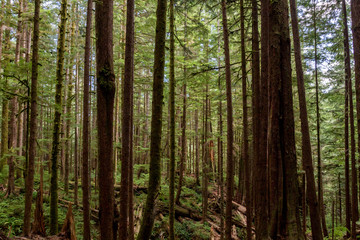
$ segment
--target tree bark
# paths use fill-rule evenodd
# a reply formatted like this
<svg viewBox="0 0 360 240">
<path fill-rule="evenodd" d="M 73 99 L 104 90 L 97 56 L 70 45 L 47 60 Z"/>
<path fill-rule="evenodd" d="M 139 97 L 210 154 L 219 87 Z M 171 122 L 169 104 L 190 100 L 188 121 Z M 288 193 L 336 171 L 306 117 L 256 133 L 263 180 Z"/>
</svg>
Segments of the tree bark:
<svg viewBox="0 0 360 240">
<path fill-rule="evenodd" d="M 227 110 L 227 174 L 226 181 L 227 179 L 226 193 L 227 191 L 226 197 L 225 226 L 225 239 L 229 240 L 231 239 L 232 217 L 232 203 L 234 180 L 233 147 L 233 111 L 232 104 L 231 81 L 230 56 L 229 47 L 229 36 L 227 20 L 227 16 L 226 1 L 222 0 L 222 19 L 224 44 L 225 62 L 226 86 Z"/>
<path fill-rule="evenodd" d="M 31 100 L 30 126 L 29 153 L 28 162 L 26 170 L 27 171 L 25 185 L 25 202 L 24 225 L 23 230 L 24 236 L 29 236 L 30 232 L 32 197 L 33 193 L 34 175 L 35 167 L 34 165 L 36 153 L 37 125 L 37 91 L 38 69 L 38 50 L 39 38 L 40 6 L 40 0 L 35 0 L 34 17 L 33 24 L 33 35 L 32 54 L 31 87 L 31 93 L 30 102 Z"/>
<path fill-rule="evenodd" d="M 277 239 L 285 238 L 295 240 L 304 239 L 301 229 L 299 213 L 297 208 L 299 204 L 298 199 L 297 165 L 296 160 L 292 91 L 290 43 L 288 13 L 288 4 L 286 0 L 270 1 L 269 18 L 270 18 L 269 25 L 269 93 L 270 108 L 269 115 L 269 148 L 268 152 L 269 156 L 270 200 L 270 238 Z"/>
<path fill-rule="evenodd" d="M 356 99 L 357 119 L 357 123 L 358 127 L 357 131 L 358 137 L 358 152 L 360 152 L 360 5 L 359 1 L 357 1 L 351 0 L 351 11 L 352 27 L 353 39 L 353 43 L 355 66 L 355 77 L 356 95 Z M 359 200 L 356 200 L 356 204 L 357 202 Z M 357 214 L 358 216 L 358 212 L 357 210 Z"/>
<path fill-rule="evenodd" d="M 89 124 L 89 106 L 90 108 L 89 98 L 90 92 L 89 94 L 90 86 L 89 87 L 90 79 L 90 62 L 91 40 L 92 14 L 92 0 L 88 0 L 87 5 L 86 31 L 85 42 L 84 65 L 84 86 L 83 109 L 83 133 L 82 140 L 83 138 L 82 161 L 82 185 L 83 197 L 82 195 L 83 209 L 83 240 L 91 240 L 90 227 L 90 196 L 89 191 L 90 187 L 89 180 Z"/>
<path fill-rule="evenodd" d="M 99 200 L 100 240 L 108 240 L 113 238 L 114 203 L 113 152 L 113 119 L 115 88 L 115 79 L 113 63 L 113 0 L 104 0 L 101 2 L 96 2 L 96 10 L 95 14 L 96 24 L 96 56 L 97 94 L 97 115 L 98 137 L 98 164 Z"/>
<path fill-rule="evenodd" d="M 157 18 L 156 25 L 156 29 L 154 59 L 153 91 L 152 111 L 151 132 L 150 163 L 149 188 L 140 229 L 137 239 L 140 240 L 147 240 L 150 238 L 154 222 L 153 212 L 158 194 L 161 180 L 161 144 L 162 122 L 163 89 L 165 57 L 165 46 L 166 24 L 166 10 L 167 0 L 158 0 L 156 16 Z"/>
<path fill-rule="evenodd" d="M 133 102 L 132 104 L 133 85 L 134 63 L 134 57 L 133 53 L 134 43 L 134 0 L 128 0 L 127 3 L 126 35 L 125 52 L 124 78 L 122 82 L 123 83 L 122 90 L 122 126 L 121 130 L 122 130 L 121 167 L 121 180 L 120 203 L 119 240 L 128 240 L 128 232 L 127 230 L 128 226 L 129 190 L 129 181 L 130 175 L 129 171 L 130 163 L 130 145 L 131 141 L 130 137 L 133 126 L 131 124 L 131 117 Z"/>
<path fill-rule="evenodd" d="M 267 140 L 268 112 L 268 85 L 269 67 L 268 69 L 269 61 L 269 8 L 270 0 L 261 0 L 261 71 L 260 94 L 260 115 L 259 146 L 263 146 L 259 149 L 258 158 L 253 160 L 255 161 L 254 176 L 255 179 L 254 184 L 255 198 L 254 200 L 256 239 L 261 240 L 268 238 L 268 219 L 269 215 L 268 202 L 269 197 L 268 184 L 269 186 L 268 177 Z"/>
<path fill-rule="evenodd" d="M 66 26 L 67 16 L 67 0 L 62 0 L 61 5 L 60 13 L 59 36 L 58 44 L 57 49 L 57 58 L 56 81 L 55 106 L 55 110 L 53 132 L 52 146 L 51 159 L 51 176 L 50 199 L 50 233 L 55 236 L 58 232 L 58 166 L 58 157 L 60 138 L 60 133 L 62 105 L 62 98 L 63 76 L 64 61 L 65 43 Z"/>
<path fill-rule="evenodd" d="M 312 236 L 314 240 L 316 239 L 321 240 L 323 239 L 320 216 L 319 211 L 319 205 L 317 199 L 312 154 L 309 128 L 307 112 L 306 97 L 304 79 L 301 56 L 301 52 L 299 32 L 296 0 L 290 0 L 290 4 L 291 12 L 294 48 L 296 68 L 297 82 L 299 99 L 300 111 L 301 124 L 302 140 L 302 160 L 303 168 L 305 172 L 306 180 L 304 179 L 306 183 L 306 195 L 307 201 L 311 210 L 310 213 Z M 306 209 L 305 211 L 306 205 L 304 205 L 303 214 L 305 215 Z"/>
<path fill-rule="evenodd" d="M 174 20 L 175 22 L 174 13 L 174 0 L 170 0 L 170 102 L 169 106 L 170 118 L 170 170 L 169 179 L 170 183 L 169 188 L 169 240 L 174 240 L 175 238 L 174 224 L 175 220 L 175 200 L 174 198 L 175 190 L 175 133 L 175 84 L 176 86 L 175 79 L 175 43 Z"/>
</svg>

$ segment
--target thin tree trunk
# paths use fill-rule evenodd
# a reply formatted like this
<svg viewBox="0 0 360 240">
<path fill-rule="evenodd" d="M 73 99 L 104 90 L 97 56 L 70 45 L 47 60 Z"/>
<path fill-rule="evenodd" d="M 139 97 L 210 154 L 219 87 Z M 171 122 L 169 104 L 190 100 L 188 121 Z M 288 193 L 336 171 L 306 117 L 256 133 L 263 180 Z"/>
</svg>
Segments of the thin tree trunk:
<svg viewBox="0 0 360 240">
<path fill-rule="evenodd" d="M 246 195 L 245 199 L 246 203 L 246 214 L 247 224 L 246 231 L 247 235 L 246 239 L 251 240 L 252 238 L 252 200 L 251 196 L 252 192 L 251 183 L 251 170 L 248 145 L 248 123 L 247 100 L 247 80 L 245 48 L 245 24 L 244 5 L 244 1 L 240 0 L 241 36 L 241 61 L 242 83 L 242 96 L 243 118 L 242 116 L 243 124 L 243 142 L 242 157 L 245 164 L 245 181 Z M 257 0 L 252 0 L 252 23 L 253 27 L 252 38 L 252 52 L 253 94 L 253 131 L 254 159 L 258 158 L 258 121 L 260 120 L 258 114 L 258 102 L 259 94 L 258 96 L 259 86 L 258 88 L 259 80 L 259 58 L 258 39 Z"/>
<path fill-rule="evenodd" d="M 124 76 L 122 90 L 122 130 L 122 137 L 121 160 L 122 161 L 121 168 L 121 180 L 120 203 L 119 238 L 121 240 L 128 240 L 128 218 L 129 196 L 129 179 L 130 175 L 129 171 L 130 163 L 130 145 L 131 139 L 130 139 L 132 128 L 131 121 L 131 117 L 133 102 L 132 104 L 133 85 L 134 63 L 134 57 L 133 53 L 134 43 L 134 0 L 127 0 L 127 9 L 125 55 Z"/>
<path fill-rule="evenodd" d="M 174 198 L 175 190 L 175 134 L 175 76 L 175 45 L 174 20 L 175 22 L 174 15 L 174 0 L 170 0 L 170 102 L 169 106 L 170 118 L 170 170 L 169 179 L 170 183 L 169 190 L 169 239 L 174 240 L 175 238 L 174 224 L 175 220 L 175 202 Z"/>
<path fill-rule="evenodd" d="M 255 161 L 254 166 L 254 186 L 255 218 L 256 240 L 268 239 L 268 220 L 269 212 L 268 205 L 269 207 L 268 174 L 267 145 L 268 108 L 268 85 L 269 67 L 268 69 L 269 61 L 269 8 L 270 0 L 261 0 L 261 72 L 260 95 L 260 115 L 259 146 L 263 146 L 259 149 L 258 158 L 253 160 Z"/>
<path fill-rule="evenodd" d="M 155 201 L 158 195 L 161 178 L 161 144 L 162 122 L 163 88 L 165 57 L 165 46 L 166 24 L 166 16 L 167 0 L 158 0 L 156 16 L 157 17 L 156 28 L 154 59 L 153 91 L 152 113 L 151 130 L 150 164 L 150 170 L 148 194 L 147 197 L 140 229 L 137 239 L 140 240 L 147 240 L 150 238 L 154 222 L 154 217 L 153 213 L 155 206 Z"/>
<path fill-rule="evenodd" d="M 319 205 L 317 199 L 312 154 L 307 112 L 305 87 L 303 71 L 302 66 L 301 53 L 299 32 L 296 1 L 294 0 L 290 0 L 293 35 L 295 58 L 298 90 L 300 110 L 301 125 L 302 139 L 302 158 L 303 168 L 305 172 L 306 179 L 305 181 L 307 185 L 306 189 L 306 193 L 307 201 L 311 210 L 310 213 L 312 236 L 314 240 L 316 239 L 321 240 L 323 239 L 320 217 L 319 210 Z M 303 209 L 303 214 L 305 215 L 306 211 L 307 210 Z"/>
<path fill-rule="evenodd" d="M 27 171 L 25 185 L 25 202 L 24 225 L 23 230 L 24 236 L 29 236 L 31 227 L 30 225 L 31 221 L 31 210 L 33 193 L 34 177 L 34 172 L 35 170 L 34 165 L 36 153 L 37 124 L 37 91 L 38 69 L 38 51 L 39 37 L 40 5 L 40 0 L 35 0 L 33 33 L 32 56 L 32 62 L 31 91 L 31 97 L 30 99 L 31 103 L 30 126 L 29 153 L 29 157 L 27 166 L 26 171 Z"/>
<path fill-rule="evenodd" d="M 50 233 L 55 236 L 58 232 L 58 166 L 58 156 L 60 139 L 60 135 L 62 100 L 63 72 L 64 64 L 65 40 L 66 27 L 67 15 L 67 0 L 62 0 L 61 5 L 60 15 L 59 34 L 59 39 L 57 49 L 57 58 L 56 81 L 55 108 L 52 145 L 51 160 L 51 177 L 50 200 Z"/>
<path fill-rule="evenodd" d="M 226 200 L 225 223 L 225 239 L 229 240 L 231 239 L 232 219 L 232 203 L 234 180 L 233 147 L 233 111 L 232 104 L 231 81 L 230 56 L 229 47 L 229 37 L 227 19 L 226 1 L 222 0 L 222 19 L 224 44 L 225 60 L 226 86 L 227 108 L 227 173 Z"/>
<path fill-rule="evenodd" d="M 84 86 L 83 109 L 83 133 L 82 140 L 83 138 L 82 161 L 83 166 L 82 169 L 82 188 L 83 194 L 82 198 L 83 206 L 83 236 L 84 240 L 91 240 L 90 227 L 90 186 L 89 179 L 90 175 L 89 168 L 89 148 L 90 138 L 89 133 L 90 101 L 90 64 L 91 42 L 92 13 L 92 0 L 88 0 L 87 5 L 86 31 L 85 40 L 84 67 Z"/>
<path fill-rule="evenodd" d="M 187 98 L 186 87 L 186 79 L 187 75 L 186 62 L 186 44 L 187 38 L 186 40 L 187 34 L 187 1 L 185 1 L 185 13 L 184 34 L 184 44 L 183 48 L 184 60 L 184 67 L 183 71 L 184 76 L 183 93 L 183 106 L 181 122 L 181 127 L 182 131 L 181 138 L 181 143 L 180 164 L 180 168 L 178 186 L 175 201 L 176 204 L 180 204 L 180 200 L 181 194 L 182 184 L 184 176 L 185 169 L 186 163 L 186 113 L 186 102 Z"/>
<path fill-rule="evenodd" d="M 351 0 L 351 16 L 352 22 L 353 44 L 354 53 L 355 67 L 355 78 L 356 98 L 357 121 L 358 148 L 358 152 L 360 153 L 360 2 L 358 1 Z M 359 167 L 359 171 L 360 171 L 360 165 Z M 359 172 L 359 177 L 360 177 L 360 173 Z M 358 161 L 360 162 L 360 158 Z"/>
</svg>

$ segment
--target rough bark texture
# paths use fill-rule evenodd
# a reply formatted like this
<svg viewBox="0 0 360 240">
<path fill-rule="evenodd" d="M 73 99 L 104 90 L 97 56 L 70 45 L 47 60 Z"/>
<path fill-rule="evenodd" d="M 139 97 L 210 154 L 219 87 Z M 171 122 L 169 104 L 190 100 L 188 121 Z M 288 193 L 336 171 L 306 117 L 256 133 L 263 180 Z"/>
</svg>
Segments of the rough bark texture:
<svg viewBox="0 0 360 240">
<path fill-rule="evenodd" d="M 268 115 L 268 70 L 269 40 L 269 0 L 261 0 L 261 64 L 260 103 L 260 117 L 259 146 L 263 146 L 259 150 L 258 158 L 254 160 L 254 177 L 255 179 L 254 184 L 255 198 L 254 200 L 256 239 L 261 240 L 268 238 L 268 186 L 268 172 L 267 149 L 267 137 Z"/>
<path fill-rule="evenodd" d="M 29 236 L 30 232 L 30 228 L 32 199 L 34 179 L 34 175 L 35 167 L 34 165 L 36 153 L 37 122 L 37 90 L 38 68 L 38 48 L 39 38 L 40 4 L 40 0 L 35 0 L 34 19 L 33 35 L 32 56 L 31 84 L 31 95 L 30 99 L 31 103 L 30 126 L 29 152 L 28 162 L 26 172 L 27 170 L 25 185 L 26 192 L 25 193 L 25 204 L 24 223 L 23 232 L 25 236 Z"/>
<path fill-rule="evenodd" d="M 154 216 L 153 212 L 155 207 L 155 203 L 159 192 L 161 177 L 161 144 L 162 122 L 163 91 L 163 87 L 165 58 L 165 46 L 166 24 L 166 16 L 167 0 L 158 0 L 156 16 L 157 16 L 156 27 L 154 62 L 153 89 L 152 114 L 151 129 L 150 163 L 149 188 L 140 229 L 137 239 L 140 240 L 146 240 L 150 238 L 154 222 Z"/>
<path fill-rule="evenodd" d="M 269 121 L 269 147 L 270 199 L 270 237 L 273 239 L 304 239 L 301 229 L 298 208 L 298 193 L 297 170 L 294 129 L 294 122 L 292 93 L 290 45 L 288 14 L 288 6 L 286 0 L 270 1 L 269 42 L 269 98 L 270 104 Z"/>
<path fill-rule="evenodd" d="M 130 137 L 132 129 L 131 122 L 131 115 L 132 111 L 131 106 L 133 106 L 132 102 L 133 86 L 133 78 L 134 70 L 133 66 L 134 58 L 133 52 L 134 44 L 134 0 L 128 0 L 127 3 L 126 37 L 125 52 L 124 78 L 122 82 L 123 83 L 122 90 L 122 132 L 121 165 L 121 180 L 120 203 L 119 238 L 121 240 L 128 240 L 128 230 L 127 232 L 128 224 L 129 190 L 129 179 L 130 175 L 129 171 L 130 163 L 130 144 L 131 140 Z"/>
<path fill-rule="evenodd" d="M 246 205 L 247 227 L 246 226 L 247 239 L 251 240 L 252 236 L 252 199 L 251 176 L 252 178 L 251 169 L 251 165 L 249 156 L 248 135 L 248 123 L 247 100 L 247 80 L 245 48 L 245 26 L 244 5 L 244 1 L 240 0 L 241 34 L 241 60 L 242 84 L 243 118 L 242 116 L 243 124 L 243 142 L 242 157 L 245 164 L 245 190 L 246 195 L 245 199 Z M 259 82 L 260 78 L 259 63 L 259 46 L 258 39 L 259 41 L 258 27 L 257 0 L 252 0 L 252 74 L 253 94 L 252 98 L 253 108 L 252 115 L 253 113 L 253 158 L 257 160 L 259 147 L 258 143 L 259 139 L 258 133 L 258 123 L 260 119 L 258 115 L 259 106 Z"/>
<path fill-rule="evenodd" d="M 301 122 L 302 142 L 302 160 L 303 168 L 305 172 L 306 180 L 304 179 L 306 183 L 306 192 L 307 202 L 311 209 L 310 214 L 312 237 L 315 240 L 322 240 L 323 238 L 319 210 L 319 205 L 317 199 L 315 182 L 314 169 L 313 165 L 311 145 L 307 112 L 306 97 L 304 79 L 302 64 L 299 32 L 296 0 L 290 0 L 292 24 L 296 69 L 298 92 L 299 97 L 300 113 Z M 306 210 L 306 205 L 304 205 L 303 211 L 304 217 Z"/>
<path fill-rule="evenodd" d="M 353 44 L 354 53 L 355 67 L 355 78 L 356 98 L 357 121 L 358 148 L 358 152 L 360 152 L 360 2 L 356 0 L 351 0 L 351 16 L 352 22 Z"/>
<path fill-rule="evenodd" d="M 169 193 L 169 239 L 174 240 L 175 238 L 174 228 L 175 216 L 175 203 L 174 199 L 175 191 L 175 135 L 175 49 L 174 16 L 174 0 L 170 0 L 170 106 L 169 104 L 170 110 L 170 168 L 170 177 L 169 182 L 170 180 Z"/>
<path fill-rule="evenodd" d="M 225 223 L 225 239 L 229 240 L 231 239 L 232 217 L 232 202 L 233 192 L 234 178 L 233 149 L 233 114 L 232 103 L 231 82 L 231 78 L 230 59 L 228 29 L 227 18 L 226 1 L 222 0 L 222 19 L 224 44 L 225 62 L 226 84 L 227 113 L 227 175 L 226 179 L 227 183 L 226 188 L 226 200 Z"/>
<path fill-rule="evenodd" d="M 84 222 L 83 231 L 83 240 L 91 240 L 90 229 L 90 197 L 89 190 L 90 186 L 89 181 L 89 121 L 89 104 L 90 74 L 90 62 L 91 40 L 91 34 L 92 12 L 92 0 L 88 0 L 87 7 L 86 29 L 84 61 L 84 86 L 83 109 L 83 136 L 82 163 L 82 187 L 83 195 L 82 199 L 83 205 L 83 224 Z"/>
<path fill-rule="evenodd" d="M 99 209 L 100 231 L 100 240 L 108 240 L 113 238 L 114 201 L 113 154 L 113 119 L 115 88 L 115 79 L 113 63 L 113 0 L 104 0 L 101 2 L 96 2 L 96 10 L 95 14 L 96 26 L 96 48 L 97 102 L 97 115 L 98 137 L 98 171 L 99 193 Z"/>
<path fill-rule="evenodd" d="M 60 138 L 61 117 L 62 107 L 62 97 L 63 75 L 64 62 L 65 42 L 66 27 L 67 15 L 67 0 L 62 0 L 61 4 L 60 15 L 59 34 L 59 38 L 57 48 L 57 58 L 56 81 L 55 106 L 54 122 L 53 129 L 52 149 L 51 156 L 51 176 L 50 199 L 50 233 L 55 236 L 58 232 L 58 166 L 58 157 Z"/>
</svg>

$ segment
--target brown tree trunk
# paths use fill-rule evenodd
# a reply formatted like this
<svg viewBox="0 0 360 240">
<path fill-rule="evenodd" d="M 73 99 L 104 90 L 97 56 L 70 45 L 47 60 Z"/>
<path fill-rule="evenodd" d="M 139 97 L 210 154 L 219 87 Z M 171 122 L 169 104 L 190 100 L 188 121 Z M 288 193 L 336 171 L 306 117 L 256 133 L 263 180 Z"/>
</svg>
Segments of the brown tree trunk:
<svg viewBox="0 0 360 240">
<path fill-rule="evenodd" d="M 354 53 L 355 67 L 355 78 L 356 98 L 357 121 L 358 148 L 358 152 L 360 152 L 360 3 L 359 1 L 351 0 L 351 16 L 352 22 L 353 44 Z M 360 177 L 360 172 L 359 175 Z"/>
<path fill-rule="evenodd" d="M 260 111 L 259 142 L 259 146 L 263 146 L 259 149 L 258 158 L 254 160 L 254 180 L 255 178 L 254 185 L 255 199 L 254 199 L 256 239 L 261 240 L 268 238 L 268 201 L 269 197 L 268 186 L 268 171 L 267 148 L 267 137 L 268 115 L 268 96 L 269 56 L 269 8 L 270 0 L 261 0 L 261 71 L 260 94 L 260 106 L 259 104 Z"/>
<path fill-rule="evenodd" d="M 82 198 L 83 208 L 83 223 L 84 221 L 83 230 L 83 240 L 91 240 L 90 229 L 90 200 L 89 187 L 90 189 L 89 178 L 90 175 L 89 170 L 89 109 L 90 102 L 89 104 L 89 100 L 90 67 L 91 36 L 92 14 L 92 0 L 88 0 L 87 5 L 86 31 L 85 42 L 84 65 L 84 86 L 83 109 L 83 133 L 82 140 L 83 138 L 82 161 L 82 188 L 83 194 Z"/>
<path fill-rule="evenodd" d="M 27 170 L 25 185 L 25 204 L 24 223 L 23 232 L 24 236 L 29 236 L 30 232 L 31 210 L 33 190 L 35 165 L 34 167 L 36 152 L 37 124 L 37 90 L 38 68 L 38 48 L 39 38 L 40 4 L 40 0 L 35 0 L 33 33 L 32 56 L 32 60 L 31 91 L 31 101 L 30 128 L 29 151 L 29 157 L 26 172 Z"/>
<path fill-rule="evenodd" d="M 176 86 L 175 77 L 175 30 L 174 21 L 175 23 L 174 10 L 174 0 L 170 0 L 170 61 L 170 88 L 169 108 L 170 116 L 170 151 L 169 182 L 170 180 L 169 189 L 169 240 L 175 240 L 175 231 L 174 227 L 175 219 L 175 197 L 174 199 L 175 191 L 175 147 L 176 149 L 175 142 L 175 126 L 176 128 L 175 121 L 175 84 Z"/>
<path fill-rule="evenodd" d="M 317 199 L 315 181 L 314 170 L 313 166 L 311 145 L 309 128 L 308 121 L 306 101 L 306 97 L 304 79 L 302 66 L 301 53 L 299 32 L 296 1 L 294 0 L 290 0 L 293 35 L 295 58 L 298 90 L 300 110 L 301 125 L 302 139 L 302 158 L 303 168 L 305 172 L 306 180 L 304 179 L 307 185 L 306 189 L 306 193 L 307 201 L 311 210 L 310 209 L 310 213 L 312 236 L 314 240 L 316 239 L 321 240 L 323 239 L 319 210 L 319 205 Z M 306 215 L 305 212 L 306 205 L 304 205 L 303 214 Z"/>
<path fill-rule="evenodd" d="M 185 1 L 185 13 L 184 34 L 184 44 L 183 48 L 184 60 L 184 67 L 183 71 L 184 77 L 184 82 L 182 90 L 183 90 L 183 106 L 181 122 L 182 135 L 181 136 L 181 144 L 180 165 L 179 180 L 175 202 L 176 204 L 180 204 L 180 200 L 181 194 L 182 184 L 184 176 L 186 161 L 186 153 L 187 155 L 186 146 L 186 102 L 187 98 L 186 87 L 186 79 L 187 75 L 186 70 L 187 72 L 186 65 L 186 44 L 187 38 L 186 40 L 187 28 L 187 12 L 186 5 L 187 1 Z"/>
<path fill-rule="evenodd" d="M 317 143 L 317 153 L 318 175 L 318 200 L 321 219 L 324 238 L 328 236 L 328 231 L 327 231 L 325 215 L 324 208 L 323 198 L 322 177 L 322 170 L 321 151 L 320 128 L 320 120 L 319 97 L 319 93 L 318 70 L 318 66 L 317 68 L 318 63 L 317 54 L 318 54 L 317 49 L 317 32 L 316 9 L 316 4 L 315 0 L 314 1 L 313 9 L 313 13 L 314 33 L 315 33 L 314 40 L 315 72 L 316 97 L 316 119 Z"/>
<path fill-rule="evenodd" d="M 98 163 L 99 201 L 100 240 L 108 240 L 113 238 L 114 201 L 114 183 L 113 172 L 114 168 L 113 161 L 113 119 L 115 88 L 115 78 L 113 64 L 113 0 L 104 0 L 101 2 L 96 2 L 96 10 L 95 14 L 96 26 L 96 48 L 97 104 L 98 147 Z"/>
<path fill-rule="evenodd" d="M 227 111 L 227 174 L 226 181 L 227 179 L 226 193 L 227 191 L 226 198 L 225 225 L 225 239 L 229 240 L 231 239 L 232 219 L 232 203 L 234 180 L 233 147 L 233 111 L 232 104 L 231 81 L 230 56 L 229 47 L 229 34 L 228 29 L 227 18 L 226 1 L 222 0 L 222 19 L 224 44 L 225 62 L 226 84 Z"/>
<path fill-rule="evenodd" d="M 125 52 L 124 78 L 122 82 L 123 83 L 122 90 L 122 120 L 121 124 L 122 136 L 121 161 L 121 180 L 120 203 L 119 240 L 128 240 L 128 230 L 127 232 L 128 224 L 129 190 L 129 179 L 130 175 L 129 171 L 130 163 L 130 149 L 132 125 L 131 124 L 131 117 L 133 102 L 132 104 L 133 85 L 134 63 L 134 57 L 133 53 L 134 43 L 134 0 L 128 0 L 127 3 L 126 35 Z"/>
<path fill-rule="evenodd" d="M 301 229 L 299 213 L 297 208 L 299 204 L 298 199 L 297 165 L 296 160 L 293 107 L 292 94 L 290 42 L 288 15 L 288 4 L 286 0 L 270 1 L 269 22 L 269 88 L 270 114 L 269 133 L 269 153 L 270 181 L 270 238 L 277 239 L 285 238 L 294 240 L 304 239 Z"/>
<path fill-rule="evenodd" d="M 140 229 L 137 239 L 140 240 L 147 240 L 150 238 L 154 222 L 154 217 L 153 213 L 155 206 L 155 201 L 158 195 L 161 178 L 161 145 L 162 123 L 163 88 L 165 57 L 165 46 L 166 24 L 166 16 L 167 0 L 158 0 L 156 16 L 157 17 L 156 28 L 154 59 L 153 91 L 152 113 L 151 130 L 150 164 L 150 170 L 148 194 L 147 197 Z"/>
<path fill-rule="evenodd" d="M 245 189 L 246 198 L 245 196 L 247 224 L 246 230 L 247 234 L 246 239 L 251 240 L 252 238 L 252 195 L 251 176 L 252 178 L 251 169 L 251 164 L 249 156 L 248 137 L 248 124 L 247 101 L 247 80 L 245 48 L 245 24 L 244 5 L 244 1 L 240 0 L 241 33 L 241 61 L 242 83 L 243 118 L 242 116 L 243 124 L 243 140 L 242 159 L 245 164 Z M 259 139 L 258 134 L 258 123 L 260 119 L 258 115 L 259 83 L 260 78 L 259 65 L 258 20 L 257 0 L 252 0 L 252 77 L 253 94 L 252 98 L 253 108 L 252 115 L 253 113 L 253 145 L 254 149 L 253 154 L 253 158 L 257 160 L 259 147 L 258 143 Z"/>
</svg>

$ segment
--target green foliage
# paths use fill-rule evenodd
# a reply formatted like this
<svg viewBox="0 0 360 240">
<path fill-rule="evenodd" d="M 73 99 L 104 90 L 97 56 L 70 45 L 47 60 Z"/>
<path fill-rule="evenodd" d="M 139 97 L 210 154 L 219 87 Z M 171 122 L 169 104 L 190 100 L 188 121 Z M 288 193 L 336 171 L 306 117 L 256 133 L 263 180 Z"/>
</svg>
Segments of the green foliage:
<svg viewBox="0 0 360 240">
<path fill-rule="evenodd" d="M 189 240 L 193 240 L 210 239 L 210 231 L 211 233 L 210 225 L 207 223 L 202 224 L 198 222 L 195 222 L 191 220 L 185 220 L 181 223 L 177 222 L 175 222 L 175 235 L 180 239 Z"/>
<path fill-rule="evenodd" d="M 1 231 L 7 234 L 9 233 L 10 237 L 16 236 L 20 235 L 22 231 L 23 221 L 24 210 L 23 205 L 23 196 L 15 196 L 15 195 L 7 198 L 3 198 L 5 197 L 5 192 L 1 192 L 0 195 L 0 231 Z"/>
</svg>

